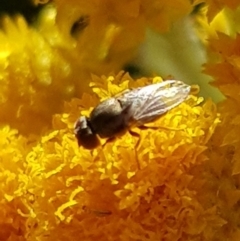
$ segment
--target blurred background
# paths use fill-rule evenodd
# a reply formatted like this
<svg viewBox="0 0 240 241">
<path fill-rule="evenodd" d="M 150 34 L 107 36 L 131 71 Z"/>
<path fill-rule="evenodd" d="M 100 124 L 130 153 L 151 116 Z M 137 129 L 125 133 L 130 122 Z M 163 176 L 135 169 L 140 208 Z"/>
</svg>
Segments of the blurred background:
<svg viewBox="0 0 240 241">
<path fill-rule="evenodd" d="M 53 1 L 43 0 L 1 0 L 0 5 L 1 26 L 0 37 L 0 79 L 2 87 L 0 91 L 0 123 L 9 125 L 24 134 L 39 133 L 50 127 L 53 115 L 64 111 L 64 102 L 76 97 L 81 98 L 84 93 L 92 93 L 89 85 L 94 75 L 98 76 L 116 74 L 123 70 L 129 73 L 132 78 L 160 76 L 164 79 L 177 79 L 192 85 L 200 85 L 200 95 L 206 98 L 212 98 L 216 103 L 223 99 L 219 91 L 208 83 L 213 79 L 204 73 L 204 64 L 208 58 L 206 49 L 208 33 L 203 32 L 198 18 L 205 17 L 203 4 L 194 5 L 188 1 L 170 2 L 166 3 L 156 0 L 124 0 L 120 2 L 113 0 L 57 0 Z"/>
<path fill-rule="evenodd" d="M 208 83 L 212 79 L 202 73 L 202 65 L 206 60 L 206 54 L 203 44 L 196 33 L 196 29 L 194 16 L 200 12 L 204 4 L 197 4 L 189 15 L 180 19 L 173 24 L 170 29 L 162 33 L 157 32 L 150 28 L 147 28 L 145 36 L 138 45 L 137 50 L 133 54 L 122 61 L 122 66 L 121 68 L 127 71 L 135 78 L 143 76 L 147 76 L 160 75 L 164 78 L 172 77 L 186 82 L 190 84 L 198 84 L 201 88 L 201 94 L 205 97 L 210 97 L 217 101 L 221 100 L 222 96 L 216 89 L 211 87 Z M 51 1 L 39 1 L 37 4 L 30 0 L 2 0 L 0 4 L 0 15 L 3 16 L 7 14 L 13 16 L 17 14 L 23 15 L 27 22 L 33 26 L 37 26 L 38 21 L 41 19 L 41 13 L 51 4 Z M 81 16 L 70 26 L 72 34 L 76 36 L 87 26 L 84 16 Z M 78 3 L 81 9 L 81 2 Z M 98 70 L 94 72 L 98 75 Z M 113 71 L 117 69 L 113 67 Z"/>
</svg>

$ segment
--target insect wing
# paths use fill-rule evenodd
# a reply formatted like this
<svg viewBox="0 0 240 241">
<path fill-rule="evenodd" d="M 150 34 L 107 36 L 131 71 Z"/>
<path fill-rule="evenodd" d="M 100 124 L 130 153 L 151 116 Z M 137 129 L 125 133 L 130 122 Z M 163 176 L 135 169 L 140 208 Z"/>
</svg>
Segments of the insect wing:
<svg viewBox="0 0 240 241">
<path fill-rule="evenodd" d="M 132 103 L 131 106 L 129 119 L 131 119 L 135 121 L 137 125 L 140 125 L 154 120 L 181 103 L 186 99 L 190 91 L 190 86 L 180 81 L 174 80 L 168 80 L 163 82 L 150 85 L 143 87 L 141 87 L 123 94 L 122 98 L 127 100 L 127 101 Z"/>
</svg>

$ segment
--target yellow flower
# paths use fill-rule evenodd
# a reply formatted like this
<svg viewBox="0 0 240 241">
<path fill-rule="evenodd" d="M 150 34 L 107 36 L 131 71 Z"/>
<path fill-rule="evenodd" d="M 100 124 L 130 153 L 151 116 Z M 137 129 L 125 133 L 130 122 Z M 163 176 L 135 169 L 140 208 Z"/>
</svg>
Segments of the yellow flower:
<svg viewBox="0 0 240 241">
<path fill-rule="evenodd" d="M 92 73 L 98 74 L 109 73 L 115 70 L 120 70 L 133 54 L 133 50 L 143 36 L 144 25 L 142 25 L 142 21 L 124 22 L 115 25 L 105 17 L 103 7 L 93 12 L 93 4 L 81 4 L 70 18 L 66 18 L 69 13 L 64 14 L 64 19 L 59 9 L 57 14 L 56 6 L 48 5 L 41 13 L 35 28 L 28 26 L 23 17 L 18 16 L 13 19 L 5 16 L 3 20 L 4 31 L 0 31 L 0 75 L 1 79 L 0 102 L 1 107 L 0 114 L 0 123 L 9 124 L 14 128 L 16 128 L 22 133 L 26 135 L 33 133 L 38 134 L 50 127 L 51 118 L 54 113 L 60 113 L 63 109 L 63 102 L 73 97 L 79 96 L 83 93 L 89 91 L 89 80 Z M 132 29 L 139 29 L 139 35 L 133 34 Z M 76 26 L 76 34 L 73 28 L 79 21 L 79 30 Z M 83 27 L 81 21 L 87 21 Z M 127 38 L 128 44 L 122 44 Z M 72 13 L 71 9 L 66 8 L 66 10 Z M 88 17 L 92 17 L 89 24 Z M 128 25 L 128 29 L 123 27 Z M 86 12 L 82 13 L 84 8 Z"/>
<path fill-rule="evenodd" d="M 66 99 L 72 96 L 74 91 L 72 79 L 72 68 L 69 64 L 50 43 L 46 41 L 42 35 L 37 31 L 28 27 L 22 17 L 18 17 L 13 21 L 6 17 L 4 22 L 5 32 L 0 32 L 0 42 L 4 44 L 0 47 L 1 61 L 1 79 L 0 102 L 1 106 L 0 115 L 1 115 L 0 122 L 9 124 L 13 127 L 16 127 L 20 132 L 25 134 L 41 132 L 44 126 L 46 127 L 51 118 L 53 111 L 60 111 L 62 108 L 61 103 L 61 99 Z"/>
<path fill-rule="evenodd" d="M 227 99 L 216 105 L 210 100 L 205 100 L 192 94 L 186 101 L 144 128 L 135 128 L 111 141 L 101 140 L 104 144 L 91 151 L 79 146 L 73 133 L 73 124 L 80 115 L 88 115 L 99 102 L 123 90 L 162 81 L 161 77 L 133 79 L 122 71 L 116 75 L 108 72 L 121 69 L 143 39 L 145 28 L 149 26 L 160 32 L 166 31 L 173 22 L 190 12 L 193 6 L 202 1 L 162 1 L 126 0 L 119 2 L 112 0 L 71 1 L 57 0 L 52 4 L 45 7 L 39 16 L 36 29 L 27 25 L 21 16 L 11 20 L 5 17 L 4 30 L 0 34 L 0 72 L 2 87 L 0 91 L 0 136 L 0 177 L 1 183 L 0 200 L 0 240 L 6 241 L 81 240 L 207 240 L 239 240 L 240 156 L 239 77 L 240 67 L 238 26 L 234 26 L 239 18 L 239 9 L 233 10 L 239 4 L 237 0 L 233 0 L 226 3 L 222 1 L 206 1 L 207 10 L 204 25 L 208 32 L 209 41 L 207 47 L 209 58 L 204 71 L 215 79 L 213 84 L 221 90 Z M 90 74 L 104 75 L 100 78 L 95 75 L 90 78 Z M 222 9 L 229 6 L 232 10 Z"/>
<path fill-rule="evenodd" d="M 226 99 L 219 103 L 217 107 L 221 115 L 221 123 L 215 131 L 208 145 L 208 154 L 209 161 L 204 164 L 202 173 L 199 172 L 199 180 L 206 179 L 200 191 L 199 189 L 199 198 L 204 205 L 213 206 L 218 210 L 219 214 L 226 222 L 215 236 L 216 239 L 223 240 L 238 240 L 240 231 L 239 228 L 239 211 L 238 204 L 240 199 L 239 190 L 240 158 L 239 147 L 239 138 L 240 122 L 239 109 L 240 101 L 239 97 L 240 87 L 239 83 L 240 63 L 239 45 L 240 41 L 240 37 L 238 32 L 239 28 L 239 23 L 235 20 L 239 18 L 239 7 L 234 10 L 226 9 L 219 14 L 226 17 L 226 27 L 218 27 L 221 25 L 212 25 L 211 28 L 220 31 L 209 37 L 208 42 L 208 51 L 209 61 L 205 65 L 205 72 L 214 78 L 213 85 L 217 87 L 224 95 Z M 239 6 L 238 2 L 231 1 L 226 4 L 230 7 L 234 4 Z"/>
<path fill-rule="evenodd" d="M 132 86 L 140 86 L 155 82 L 162 81 L 159 77 L 152 79 L 143 78 L 135 82 L 127 75 L 119 75 L 99 78 L 95 77 L 92 85 L 97 98 L 84 95 L 82 99 L 74 99 L 64 107 L 67 112 L 53 117 L 54 129 L 42 137 L 36 144 L 29 143 L 21 157 L 22 166 L 18 165 L 19 172 L 10 169 L 13 164 L 4 163 L 4 169 L 9 179 L 14 174 L 12 180 L 18 184 L 10 194 L 4 190 L 11 185 L 5 182 L 2 197 L 3 202 L 11 206 L 12 201 L 21 206 L 14 213 L 19 220 L 23 219 L 28 225 L 24 231 L 18 224 L 15 229 L 21 229 L 23 237 L 27 235 L 29 240 L 43 240 L 45 236 L 49 240 L 85 240 L 97 238 L 99 240 L 114 239 L 118 240 L 139 239 L 160 240 L 164 238 L 171 240 L 177 236 L 189 239 L 195 235 L 206 235 L 225 224 L 215 209 L 210 209 L 202 206 L 198 200 L 196 194 L 199 188 L 198 179 L 193 175 L 196 167 L 205 163 L 206 159 L 205 151 L 209 140 L 219 120 L 215 105 L 210 101 L 203 102 L 202 98 L 191 96 L 178 107 L 170 111 L 166 115 L 155 122 L 150 124 L 148 129 L 134 128 L 135 136 L 128 132 L 112 141 L 93 150 L 88 150 L 78 146 L 73 133 L 73 124 L 81 112 L 95 106 L 103 97 Z M 21 140 L 16 148 L 22 151 L 25 142 Z M 211 227 L 206 233 L 205 227 Z M 12 231 L 10 225 L 8 235 Z M 123 83 L 120 87 L 117 83 Z"/>
<path fill-rule="evenodd" d="M 222 0 L 206 0 L 205 3 L 207 4 L 208 8 L 208 16 L 210 20 L 211 21 L 218 13 L 222 11 L 223 8 L 229 8 L 233 10 L 236 10 L 237 7 L 239 7 L 239 1 L 237 0 L 230 0 L 226 1 Z"/>
</svg>

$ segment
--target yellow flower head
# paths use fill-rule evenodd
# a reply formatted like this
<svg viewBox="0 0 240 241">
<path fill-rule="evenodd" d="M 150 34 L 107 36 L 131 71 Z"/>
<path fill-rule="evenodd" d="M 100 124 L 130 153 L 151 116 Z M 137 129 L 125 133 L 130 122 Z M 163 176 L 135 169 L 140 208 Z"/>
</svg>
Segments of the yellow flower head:
<svg viewBox="0 0 240 241">
<path fill-rule="evenodd" d="M 189 1 L 150 1 L 138 0 L 117 2 L 113 0 L 69 1 L 57 0 L 43 11 L 39 22 L 38 31 L 27 26 L 21 17 L 11 22 L 7 17 L 0 38 L 0 78 L 2 85 L 0 92 L 0 122 L 12 125 L 1 125 L 0 133 L 1 137 L 0 146 L 1 153 L 0 170 L 1 185 L 0 198 L 0 240 L 12 241 L 75 240 L 185 240 L 239 240 L 240 160 L 239 123 L 239 35 L 234 39 L 224 34 L 215 34 L 218 38 L 209 40 L 210 59 L 204 70 L 215 79 L 215 83 L 227 98 L 217 106 L 211 101 L 191 95 L 181 104 L 157 120 L 143 127 L 135 127 L 113 140 L 101 140 L 102 145 L 92 150 L 87 150 L 78 144 L 73 132 L 73 125 L 80 115 L 89 115 L 93 108 L 102 101 L 124 90 L 162 81 L 160 77 L 139 79 L 135 81 L 125 74 L 98 77 L 94 76 L 90 82 L 87 76 L 91 73 L 106 73 L 110 70 L 119 69 L 131 55 L 143 36 L 145 24 L 161 31 L 168 29 L 172 21 L 191 11 L 192 5 Z M 52 128 L 39 137 L 24 137 L 18 132 L 28 134 L 41 127 L 46 127 L 52 114 L 57 111 L 62 114 L 55 114 L 52 119 Z M 213 16 L 226 3 L 219 1 L 209 1 L 209 17 Z M 89 85 L 93 91 L 65 103 L 64 109 L 59 105 L 59 101 L 66 100 L 78 93 L 82 92 Z M 237 0 L 231 0 L 227 5 L 232 8 L 239 4 Z M 11 129 L 15 126 L 19 131 Z M 235 16 L 239 15 L 238 9 Z"/>
<path fill-rule="evenodd" d="M 202 189 L 198 194 L 203 204 L 214 207 L 219 210 L 219 214 L 226 222 L 219 231 L 215 234 L 215 238 L 221 240 L 238 240 L 240 231 L 239 226 L 239 205 L 240 197 L 239 193 L 240 167 L 240 144 L 239 139 L 240 121 L 239 110 L 240 100 L 239 96 L 240 88 L 239 82 L 240 64 L 240 54 L 239 48 L 240 38 L 238 29 L 239 27 L 239 1 L 230 1 L 226 2 L 220 1 L 211 1 L 210 7 L 214 6 L 225 7 L 225 9 L 218 14 L 226 18 L 225 25 L 212 25 L 213 29 L 220 31 L 209 37 L 208 42 L 208 61 L 205 65 L 205 72 L 213 78 L 213 85 L 217 87 L 222 92 L 225 97 L 223 101 L 218 104 L 218 110 L 221 115 L 221 123 L 215 131 L 208 145 L 208 149 L 207 153 L 209 160 L 205 164 L 201 175 L 199 171 L 199 179 L 205 179 Z M 227 6 L 233 10 L 227 9 L 226 6 Z"/>
<path fill-rule="evenodd" d="M 12 164 L 5 162 L 0 163 L 5 174 L 2 196 L 2 207 L 9 206 L 18 222 L 13 230 L 21 229 L 22 235 L 30 240 L 43 240 L 45 236 L 49 240 L 91 240 L 96 238 L 100 240 L 112 239 L 117 240 L 127 240 L 131 237 L 135 240 L 159 240 L 164 239 L 171 240 L 177 236 L 190 240 L 193 235 L 208 235 L 223 224 L 222 219 L 217 215 L 217 211 L 203 207 L 196 197 L 199 187 L 199 180 L 195 180 L 193 173 L 195 167 L 205 162 L 206 158 L 204 152 L 207 144 L 219 120 L 215 106 L 210 100 L 203 103 L 203 99 L 190 95 L 186 101 L 144 129 L 134 128 L 135 136 L 129 132 L 93 150 L 88 150 L 78 145 L 73 133 L 73 125 L 82 110 L 86 114 L 102 99 L 130 87 L 141 86 L 162 80 L 158 77 L 151 79 L 145 78 L 135 81 L 122 73 L 116 76 L 94 78 L 92 84 L 95 95 L 84 95 L 82 99 L 74 99 L 65 105 L 65 113 L 53 116 L 53 130 L 42 137 L 38 143 L 26 143 L 22 140 L 11 140 L 19 150 L 26 149 L 18 158 L 21 162 L 17 161 L 18 172 L 12 169 Z M 1 220 L 6 220 L 6 213 L 1 213 Z M 11 233 L 12 226 L 9 226 L 8 231 L 4 238 Z M 14 177 L 11 182 L 6 182 L 14 172 Z M 12 221 L 3 222 L 4 227 Z M 204 227 L 211 226 L 206 232 Z M 19 223 L 25 223 L 24 229 Z M 4 152 L 9 153 L 9 146 Z M 16 183 L 7 191 L 12 183 Z M 16 204 L 18 208 L 12 209 Z M 1 148 L 6 144 L 2 143 Z"/>
</svg>

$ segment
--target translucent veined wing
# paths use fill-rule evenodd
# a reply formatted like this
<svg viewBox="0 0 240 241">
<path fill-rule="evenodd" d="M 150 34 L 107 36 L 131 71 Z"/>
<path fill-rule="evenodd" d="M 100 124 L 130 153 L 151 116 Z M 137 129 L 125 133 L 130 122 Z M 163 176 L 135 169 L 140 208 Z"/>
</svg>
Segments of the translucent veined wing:
<svg viewBox="0 0 240 241">
<path fill-rule="evenodd" d="M 133 120 L 138 125 L 145 123 L 150 122 L 154 120 L 171 109 L 175 107 L 184 101 L 187 97 L 190 91 L 190 86 L 186 84 L 181 81 L 175 80 L 169 80 L 143 87 L 142 87 L 123 93 L 122 97 L 119 98 L 120 101 L 124 99 L 127 103 L 131 103 L 131 107 L 128 113 L 129 120 Z"/>
</svg>

